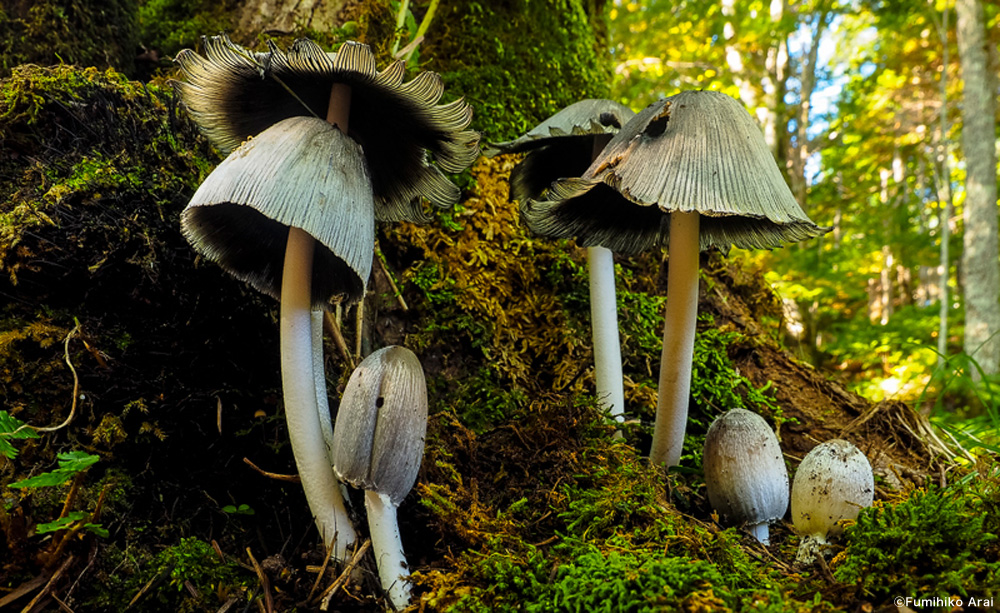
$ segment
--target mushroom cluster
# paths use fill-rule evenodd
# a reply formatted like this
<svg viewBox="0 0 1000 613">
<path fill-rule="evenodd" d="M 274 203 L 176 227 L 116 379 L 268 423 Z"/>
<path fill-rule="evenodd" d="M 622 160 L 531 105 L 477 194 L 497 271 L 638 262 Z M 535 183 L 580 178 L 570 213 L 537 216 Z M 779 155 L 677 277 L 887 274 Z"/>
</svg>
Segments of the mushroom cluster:
<svg viewBox="0 0 1000 613">
<path fill-rule="evenodd" d="M 760 130 L 746 110 L 732 97 L 714 91 L 687 91 L 651 104 L 623 126 L 581 175 L 562 178 L 552 183 L 540 197 L 529 199 L 521 212 L 528 226 L 537 233 L 564 238 L 575 237 L 581 245 L 601 245 L 615 252 L 634 253 L 657 246 L 666 247 L 669 252 L 667 298 L 656 417 L 650 459 L 655 464 L 679 465 L 688 411 L 695 328 L 697 319 L 699 252 L 713 247 L 726 252 L 732 246 L 767 249 L 817 236 L 829 230 L 813 223 L 799 207 L 779 171 Z"/>
<path fill-rule="evenodd" d="M 442 173 L 462 171 L 478 157 L 478 134 L 468 129 L 472 109 L 461 99 L 439 106 L 444 86 L 437 74 L 425 72 L 404 83 L 405 63 L 398 60 L 379 72 L 369 47 L 350 41 L 331 54 L 309 40 L 298 40 L 287 53 L 272 44 L 267 52 L 252 52 L 220 36 L 204 39 L 204 56 L 187 49 L 176 56 L 185 80 L 174 83 L 186 108 L 213 144 L 228 156 L 206 179 L 182 214 L 182 232 L 199 252 L 231 274 L 280 300 L 280 321 L 282 384 L 289 435 L 304 491 L 324 543 L 332 545 L 334 557 L 342 560 L 355 537 L 331 465 L 334 441 L 327 405 L 321 350 L 321 310 L 362 298 L 371 268 L 375 220 L 426 222 L 423 199 L 442 207 L 456 203 L 461 191 Z"/>
</svg>

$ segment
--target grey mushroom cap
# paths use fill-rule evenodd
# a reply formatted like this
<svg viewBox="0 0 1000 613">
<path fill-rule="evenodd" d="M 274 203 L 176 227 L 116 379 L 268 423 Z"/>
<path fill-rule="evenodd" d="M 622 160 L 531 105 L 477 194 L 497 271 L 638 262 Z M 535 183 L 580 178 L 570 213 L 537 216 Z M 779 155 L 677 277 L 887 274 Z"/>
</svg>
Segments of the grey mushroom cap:
<svg viewBox="0 0 1000 613">
<path fill-rule="evenodd" d="M 603 99 L 585 99 L 567 106 L 515 140 L 496 143 L 490 143 L 483 148 L 484 155 L 489 156 L 527 151 L 550 145 L 566 139 L 589 137 L 601 134 L 616 134 L 626 122 L 636 114 L 631 109 L 615 101 Z"/>
<path fill-rule="evenodd" d="M 716 419 L 709 428 L 704 445 L 703 461 L 708 497 L 713 508 L 731 522 L 755 524 L 764 523 L 779 519 L 784 515 L 789 503 L 789 480 L 779 444 L 773 431 L 764 419 L 755 413 L 742 409 L 733 409 Z"/>
<path fill-rule="evenodd" d="M 537 198 L 558 178 L 580 176 L 590 165 L 593 160 L 595 148 L 604 147 L 612 137 L 635 113 L 627 107 L 611 100 L 597 99 L 587 99 L 568 106 L 543 122 L 516 140 L 493 144 L 484 149 L 485 154 L 528 152 L 526 156 L 513 169 L 510 176 L 510 199 L 523 203 L 532 198 Z"/>
<path fill-rule="evenodd" d="M 267 52 L 253 52 L 231 42 L 226 36 L 204 38 L 204 57 L 191 50 L 183 50 L 176 57 L 186 80 L 173 82 L 189 112 L 215 146 L 227 153 L 281 120 L 296 116 L 326 117 L 331 88 L 336 82 L 351 86 L 349 135 L 362 146 L 369 166 L 376 202 L 376 217 L 381 220 L 426 222 L 429 218 L 420 205 L 422 196 L 441 208 L 453 205 L 460 197 L 460 189 L 442 174 L 462 172 L 479 156 L 478 133 L 466 129 L 471 121 L 472 109 L 463 99 L 439 106 L 444 89 L 440 76 L 427 71 L 404 83 L 405 63 L 397 60 L 379 73 L 369 46 L 353 42 L 346 43 L 335 53 L 328 53 L 307 38 L 295 42 L 286 53 L 272 44 Z"/>
<path fill-rule="evenodd" d="M 422 458 L 426 432 L 428 407 L 425 377 L 419 360 L 413 352 L 401 346 L 390 346 L 372 353 L 353 372 L 346 386 L 338 411 L 334 433 L 334 470 L 340 479 L 355 486 L 387 496 L 394 505 L 399 505 L 415 483 Z"/>
<path fill-rule="evenodd" d="M 635 253 L 657 246 L 668 247 L 670 212 L 697 212 L 701 214 L 700 248 L 727 250 L 732 246 L 768 249 L 818 236 L 830 230 L 813 224 L 799 206 L 786 185 L 760 130 L 744 108 L 730 96 L 713 91 L 687 91 L 651 104 L 623 126 L 582 175 L 558 180 L 543 194 L 526 202 L 521 213 L 530 229 L 539 234 L 561 238 L 575 237 L 583 246 L 600 245 L 617 252 Z"/>
<path fill-rule="evenodd" d="M 282 273 L 289 226 L 300 227 L 316 239 L 312 285 L 312 303 L 319 308 L 339 297 L 351 302 L 361 297 L 370 272 L 374 243 L 373 195 L 361 147 L 324 120 L 307 117 L 292 117 L 276 123 L 232 152 L 204 181 L 180 216 L 182 232 L 196 250 L 234 276 L 251 284 L 260 291 L 280 299 Z"/>
</svg>

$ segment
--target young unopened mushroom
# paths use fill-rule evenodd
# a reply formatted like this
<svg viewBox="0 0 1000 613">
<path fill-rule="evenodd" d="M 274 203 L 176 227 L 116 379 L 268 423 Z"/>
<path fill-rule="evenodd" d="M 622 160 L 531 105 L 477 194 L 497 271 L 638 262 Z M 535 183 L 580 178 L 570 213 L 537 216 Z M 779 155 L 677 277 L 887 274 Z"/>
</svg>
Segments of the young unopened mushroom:
<svg viewBox="0 0 1000 613">
<path fill-rule="evenodd" d="M 792 488 L 791 507 L 794 528 L 802 537 L 796 559 L 797 563 L 812 563 L 830 538 L 839 535 L 843 529 L 841 521 L 855 519 L 862 508 L 871 506 L 874 498 L 874 482 L 872 469 L 866 456 L 855 446 L 846 440 L 834 439 L 818 445 L 807 454 L 796 471 Z"/>
<path fill-rule="evenodd" d="M 365 491 L 365 501 L 373 550 L 376 558 L 381 584 L 394 608 L 402 610 L 410 601 L 409 575 L 397 524 L 396 509 L 415 483 L 423 454 L 428 408 L 425 378 L 419 359 L 407 348 L 391 346 L 376 351 L 363 360 L 350 377 L 341 400 L 334 431 L 334 469 L 342 480 Z"/>
<path fill-rule="evenodd" d="M 425 72 L 404 84 L 405 65 L 400 61 L 377 73 L 374 57 L 366 45 L 346 43 L 335 53 L 327 53 L 310 40 L 298 40 L 287 54 L 274 46 L 266 53 L 253 53 L 221 37 L 205 39 L 205 57 L 186 49 L 176 56 L 187 80 L 175 84 L 186 107 L 211 141 L 230 156 L 210 175 L 182 214 L 182 231 L 199 252 L 258 289 L 280 299 L 282 383 L 291 443 L 305 493 L 325 545 L 333 542 L 333 556 L 342 560 L 354 536 L 330 464 L 330 421 L 324 412 L 325 379 L 315 345 L 322 338 L 314 310 L 329 308 L 333 301 L 353 302 L 363 295 L 371 265 L 375 220 L 424 222 L 430 218 L 422 209 L 423 197 L 439 207 L 455 204 L 461 192 L 441 173 L 463 171 L 478 155 L 478 134 L 464 130 L 471 120 L 471 109 L 461 100 L 438 106 L 443 90 L 439 76 Z"/>
<path fill-rule="evenodd" d="M 653 103 L 625 124 L 580 177 L 557 180 L 540 198 L 530 200 L 522 212 L 532 230 L 557 237 L 576 237 L 582 245 L 602 245 L 616 252 L 633 253 L 659 245 L 668 247 L 668 284 L 657 410 L 650 459 L 655 464 L 679 465 L 688 411 L 695 328 L 697 319 L 699 251 L 714 248 L 726 251 L 732 246 L 769 249 L 820 235 L 828 230 L 813 223 L 801 210 L 783 179 L 759 129 L 742 105 L 722 92 L 689 91 Z"/>
<path fill-rule="evenodd" d="M 534 198 L 538 198 L 554 180 L 581 175 L 624 123 L 635 115 L 631 109 L 611 100 L 587 99 L 566 107 L 516 140 L 493 144 L 483 150 L 488 155 L 528 152 L 515 167 L 510 176 L 510 197 L 523 204 Z M 592 245 L 587 248 L 597 398 L 613 418 L 623 422 L 624 398 L 621 352 L 618 328 L 613 256 L 612 251 L 599 245 Z"/>
<path fill-rule="evenodd" d="M 733 409 L 714 420 L 709 429 L 704 443 L 703 464 L 709 502 L 718 514 L 733 523 L 746 525 L 754 536 L 765 545 L 769 544 L 769 522 L 780 519 L 788 508 L 789 496 L 789 482 L 779 443 L 773 431 L 764 419 L 755 413 L 742 409 Z"/>
</svg>

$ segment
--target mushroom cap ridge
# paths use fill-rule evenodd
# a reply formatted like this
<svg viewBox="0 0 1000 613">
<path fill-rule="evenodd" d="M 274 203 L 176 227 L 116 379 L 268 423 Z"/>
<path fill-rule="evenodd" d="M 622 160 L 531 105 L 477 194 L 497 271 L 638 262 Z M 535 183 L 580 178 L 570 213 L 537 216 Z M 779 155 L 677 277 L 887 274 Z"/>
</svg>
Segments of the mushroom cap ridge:
<svg viewBox="0 0 1000 613">
<path fill-rule="evenodd" d="M 292 117 L 277 123 L 233 151 L 204 181 L 180 216 L 182 232 L 200 253 L 264 293 L 280 299 L 282 272 L 289 225 L 301 228 L 317 240 L 313 269 L 312 304 L 320 308 L 339 295 L 351 302 L 361 297 L 369 275 L 374 247 L 373 197 L 365 161 L 359 145 L 324 120 L 308 117 Z"/>
<path fill-rule="evenodd" d="M 438 206 L 449 207 L 459 200 L 460 190 L 441 172 L 460 173 L 479 156 L 478 133 L 465 129 L 471 121 L 472 108 L 462 99 L 443 105 L 436 104 L 445 90 L 438 74 L 425 71 L 404 84 L 405 63 L 397 61 L 377 73 L 375 59 L 367 45 L 347 41 L 337 53 L 328 53 L 307 38 L 296 41 L 287 53 L 272 44 L 268 52 L 251 52 L 221 35 L 204 39 L 204 56 L 186 48 L 175 58 L 186 78 L 173 83 L 189 112 L 215 146 L 227 153 L 279 121 L 294 116 L 325 117 L 332 85 L 340 82 L 352 87 L 349 135 L 361 144 L 369 164 L 376 203 L 376 216 L 379 220 L 426 222 L 429 218 L 420 205 L 421 196 Z"/>
<path fill-rule="evenodd" d="M 627 123 L 581 176 L 558 180 L 542 195 L 525 203 L 521 213 L 529 227 L 538 234 L 562 238 L 577 237 L 582 246 L 600 245 L 621 253 L 635 253 L 659 245 L 668 246 L 670 212 L 698 212 L 702 215 L 700 249 L 718 248 L 726 251 L 733 245 L 745 248 L 772 248 L 820 235 L 830 230 L 814 224 L 799 207 L 782 177 L 760 131 L 744 108 L 730 96 L 713 91 L 688 91 L 653 103 Z"/>
</svg>

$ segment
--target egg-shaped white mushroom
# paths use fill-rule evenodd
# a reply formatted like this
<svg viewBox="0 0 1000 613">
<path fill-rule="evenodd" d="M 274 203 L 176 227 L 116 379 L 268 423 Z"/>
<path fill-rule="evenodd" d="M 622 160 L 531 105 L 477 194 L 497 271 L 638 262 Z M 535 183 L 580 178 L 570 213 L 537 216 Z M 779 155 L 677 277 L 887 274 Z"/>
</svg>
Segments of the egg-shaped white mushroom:
<svg viewBox="0 0 1000 613">
<path fill-rule="evenodd" d="M 728 522 L 745 525 L 762 544 L 769 544 L 769 523 L 784 516 L 789 500 L 789 480 L 778 441 L 774 432 L 763 418 L 748 410 L 734 409 L 718 417 L 711 425 L 705 439 L 703 458 L 705 477 L 709 501 L 718 514 Z"/>
<path fill-rule="evenodd" d="M 818 445 L 806 455 L 796 472 L 792 489 L 791 506 L 794 528 L 802 537 L 796 560 L 801 563 L 811 563 L 830 537 L 839 535 L 843 530 L 841 521 L 855 519 L 862 508 L 871 506 L 873 502 L 874 484 L 872 468 L 866 456 L 854 445 L 846 440 L 834 439 Z"/>
</svg>

